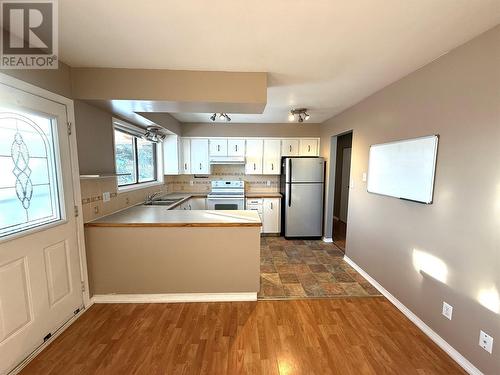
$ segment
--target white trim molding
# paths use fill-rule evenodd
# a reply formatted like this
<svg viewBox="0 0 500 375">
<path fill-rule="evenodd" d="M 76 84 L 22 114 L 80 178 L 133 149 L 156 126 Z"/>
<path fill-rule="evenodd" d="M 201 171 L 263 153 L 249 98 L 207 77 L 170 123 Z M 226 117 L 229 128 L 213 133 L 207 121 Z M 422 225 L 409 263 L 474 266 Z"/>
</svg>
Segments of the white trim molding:
<svg viewBox="0 0 500 375">
<path fill-rule="evenodd" d="M 472 375 L 485 375 L 462 355 L 448 343 L 426 324 L 416 315 L 395 297 L 374 279 L 352 260 L 348 257 L 344 255 L 344 260 L 366 279 L 384 296 L 398 309 L 435 343 L 443 350 L 468 373 Z"/>
<path fill-rule="evenodd" d="M 94 295 L 91 300 L 96 304 L 101 303 L 174 303 L 197 302 L 225 302 L 248 301 L 257 301 L 257 292 L 243 292 L 241 293 L 192 293 L 152 294 L 116 294 Z"/>
</svg>

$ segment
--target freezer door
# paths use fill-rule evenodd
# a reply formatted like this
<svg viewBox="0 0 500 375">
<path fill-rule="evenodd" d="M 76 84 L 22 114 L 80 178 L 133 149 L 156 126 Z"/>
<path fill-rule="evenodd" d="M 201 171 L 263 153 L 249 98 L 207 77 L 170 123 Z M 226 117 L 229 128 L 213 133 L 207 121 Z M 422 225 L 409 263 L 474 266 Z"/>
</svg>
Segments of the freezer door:
<svg viewBox="0 0 500 375">
<path fill-rule="evenodd" d="M 308 183 L 304 184 L 297 183 L 293 184 L 286 184 L 285 201 L 285 237 L 320 237 L 322 233 L 323 203 L 323 183 Z"/>
<path fill-rule="evenodd" d="M 323 158 L 285 158 L 285 166 L 286 182 L 324 182 L 324 165 L 325 163 Z"/>
</svg>

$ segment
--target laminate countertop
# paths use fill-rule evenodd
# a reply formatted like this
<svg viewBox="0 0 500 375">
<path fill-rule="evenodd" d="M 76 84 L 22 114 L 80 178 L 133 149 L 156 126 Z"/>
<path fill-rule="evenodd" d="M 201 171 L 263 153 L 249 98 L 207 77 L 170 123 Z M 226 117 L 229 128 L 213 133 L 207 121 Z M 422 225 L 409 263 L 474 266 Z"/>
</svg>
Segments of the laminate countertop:
<svg viewBox="0 0 500 375">
<path fill-rule="evenodd" d="M 232 210 L 228 211 L 222 210 L 170 210 L 163 206 L 148 206 L 138 205 L 104 217 L 85 224 L 86 227 L 260 227 L 262 224 L 257 211 Z"/>
<path fill-rule="evenodd" d="M 246 193 L 245 196 L 247 198 L 282 198 L 282 194 L 278 192 L 265 192 L 263 193 Z"/>
</svg>

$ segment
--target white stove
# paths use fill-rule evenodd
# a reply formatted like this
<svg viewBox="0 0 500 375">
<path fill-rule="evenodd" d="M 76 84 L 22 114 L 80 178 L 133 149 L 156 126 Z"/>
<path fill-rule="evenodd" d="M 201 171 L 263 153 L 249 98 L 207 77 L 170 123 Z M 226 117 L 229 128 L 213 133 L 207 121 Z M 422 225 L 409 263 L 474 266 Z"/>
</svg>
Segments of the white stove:
<svg viewBox="0 0 500 375">
<path fill-rule="evenodd" d="M 245 204 L 245 194 L 244 181 L 211 181 L 212 190 L 207 197 L 207 205 L 209 210 L 244 210 Z"/>
</svg>

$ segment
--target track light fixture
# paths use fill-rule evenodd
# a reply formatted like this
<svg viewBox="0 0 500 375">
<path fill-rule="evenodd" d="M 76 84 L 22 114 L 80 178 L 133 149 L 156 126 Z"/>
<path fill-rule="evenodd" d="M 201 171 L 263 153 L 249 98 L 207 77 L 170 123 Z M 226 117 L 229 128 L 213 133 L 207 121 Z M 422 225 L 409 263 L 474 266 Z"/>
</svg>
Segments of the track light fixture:
<svg viewBox="0 0 500 375">
<path fill-rule="evenodd" d="M 301 123 L 305 121 L 309 120 L 310 116 L 308 113 L 306 108 L 301 108 L 297 109 L 292 109 L 289 114 L 288 119 L 290 122 L 294 121 L 297 116 L 297 122 Z"/>
<path fill-rule="evenodd" d="M 226 114 L 228 113 L 214 113 L 210 116 L 210 120 L 214 122 L 218 119 L 217 118 L 221 121 L 231 122 L 231 118 Z"/>
<path fill-rule="evenodd" d="M 146 128 L 146 131 L 142 137 L 143 139 L 156 143 L 164 142 L 162 141 L 166 138 L 166 134 L 162 128 L 158 126 L 151 126 Z"/>
</svg>

